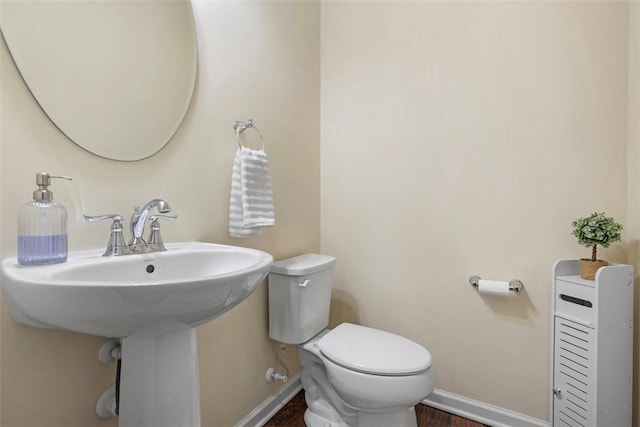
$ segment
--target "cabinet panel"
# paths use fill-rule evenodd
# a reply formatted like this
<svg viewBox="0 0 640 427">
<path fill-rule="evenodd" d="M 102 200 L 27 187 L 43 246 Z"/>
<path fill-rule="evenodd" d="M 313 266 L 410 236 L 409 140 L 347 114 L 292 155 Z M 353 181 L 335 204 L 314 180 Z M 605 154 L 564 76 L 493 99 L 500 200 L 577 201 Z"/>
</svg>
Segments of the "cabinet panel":
<svg viewBox="0 0 640 427">
<path fill-rule="evenodd" d="M 556 280 L 556 299 L 555 304 L 556 310 L 556 314 L 563 314 L 567 316 L 584 322 L 593 326 L 595 320 L 597 308 L 596 303 L 595 288 L 589 287 L 578 284 L 566 282 L 561 280 Z"/>
<path fill-rule="evenodd" d="M 554 404 L 554 426 L 586 427 L 594 425 L 593 412 L 593 404 L 594 386 L 593 382 L 594 346 L 594 333 L 593 329 L 578 323 L 556 316 L 555 321 L 555 342 L 556 356 L 554 362 L 554 387 L 557 391 Z"/>
</svg>

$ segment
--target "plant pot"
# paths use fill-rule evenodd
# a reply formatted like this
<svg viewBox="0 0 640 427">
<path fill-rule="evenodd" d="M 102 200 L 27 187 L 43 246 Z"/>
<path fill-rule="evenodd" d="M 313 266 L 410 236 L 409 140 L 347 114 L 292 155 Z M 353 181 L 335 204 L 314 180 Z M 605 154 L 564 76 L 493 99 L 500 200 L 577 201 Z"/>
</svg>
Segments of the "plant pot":
<svg viewBox="0 0 640 427">
<path fill-rule="evenodd" d="M 582 258 L 584 259 L 580 259 L 580 275 L 583 279 L 590 280 L 594 280 L 597 272 L 599 268 L 609 265 L 607 261 L 601 260 L 592 261 L 591 259 L 586 259 Z"/>
</svg>

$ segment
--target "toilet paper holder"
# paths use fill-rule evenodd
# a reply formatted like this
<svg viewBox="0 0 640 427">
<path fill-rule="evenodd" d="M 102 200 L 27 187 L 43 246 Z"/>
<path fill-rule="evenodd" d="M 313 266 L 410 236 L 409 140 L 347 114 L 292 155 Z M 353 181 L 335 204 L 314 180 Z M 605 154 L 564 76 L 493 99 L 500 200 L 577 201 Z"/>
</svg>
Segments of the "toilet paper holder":
<svg viewBox="0 0 640 427">
<path fill-rule="evenodd" d="M 512 292 L 518 293 L 524 289 L 524 285 L 521 281 L 516 279 L 513 279 L 509 281 L 509 291 L 514 291 Z M 477 289 L 481 277 L 476 275 L 474 275 L 469 278 L 469 283 Z"/>
</svg>

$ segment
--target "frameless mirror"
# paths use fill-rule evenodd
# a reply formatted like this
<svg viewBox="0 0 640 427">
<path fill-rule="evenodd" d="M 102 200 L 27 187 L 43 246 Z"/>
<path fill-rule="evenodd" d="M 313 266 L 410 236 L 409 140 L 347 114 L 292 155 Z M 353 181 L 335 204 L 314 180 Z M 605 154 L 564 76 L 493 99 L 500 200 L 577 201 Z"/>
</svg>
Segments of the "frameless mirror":
<svg viewBox="0 0 640 427">
<path fill-rule="evenodd" d="M 0 5 L 0 28 L 8 48 L 21 75 L 36 100 L 55 125 L 75 143 L 98 156 L 121 161 L 135 161 L 151 156 L 167 144 L 183 120 L 192 98 L 197 74 L 197 42 L 193 11 L 189 0 L 60 0 L 1 0 Z"/>
</svg>

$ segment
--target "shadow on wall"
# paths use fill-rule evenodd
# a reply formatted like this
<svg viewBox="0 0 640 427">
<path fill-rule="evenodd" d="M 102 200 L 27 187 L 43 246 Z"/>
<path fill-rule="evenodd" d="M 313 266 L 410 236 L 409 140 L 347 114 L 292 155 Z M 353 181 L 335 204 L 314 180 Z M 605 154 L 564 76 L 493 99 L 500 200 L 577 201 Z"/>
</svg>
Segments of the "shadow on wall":
<svg viewBox="0 0 640 427">
<path fill-rule="evenodd" d="M 524 289 L 517 294 L 511 295 L 508 297 L 485 295 L 479 295 L 487 306 L 498 316 L 518 320 L 527 323 L 532 322 L 533 316 L 537 311 L 527 291 L 526 282 Z"/>
<path fill-rule="evenodd" d="M 634 264 L 633 260 L 638 256 L 637 249 L 638 241 L 631 241 L 626 244 L 614 244 L 609 248 L 607 250 L 606 257 L 602 257 L 604 259 L 611 263 L 623 263 Z M 598 258 L 601 258 L 599 255 Z"/>
<path fill-rule="evenodd" d="M 331 303 L 329 328 L 333 329 L 339 324 L 347 322 L 356 324 L 360 324 L 359 317 L 359 313 L 354 298 L 349 294 L 344 291 L 336 289 L 333 289 Z"/>
</svg>

